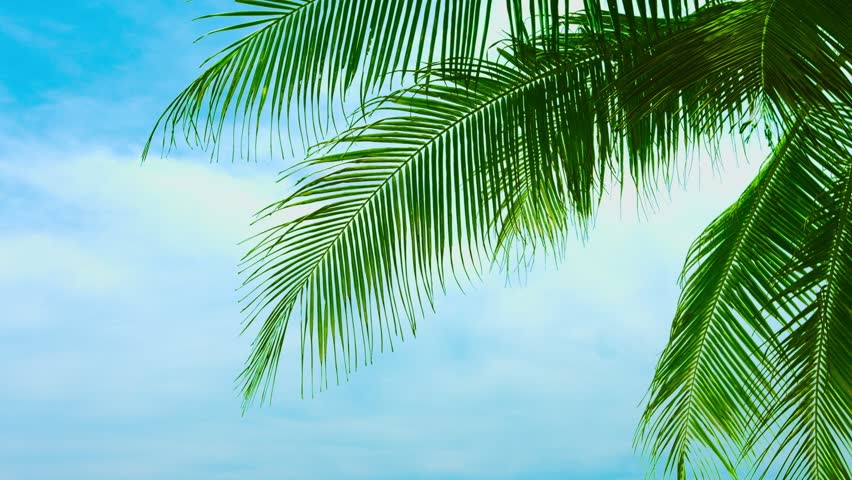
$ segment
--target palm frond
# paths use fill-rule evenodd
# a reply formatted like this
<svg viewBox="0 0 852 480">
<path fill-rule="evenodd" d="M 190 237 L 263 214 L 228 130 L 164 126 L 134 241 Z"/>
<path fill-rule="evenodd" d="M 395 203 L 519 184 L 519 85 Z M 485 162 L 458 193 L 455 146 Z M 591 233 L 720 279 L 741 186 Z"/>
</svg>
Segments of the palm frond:
<svg viewBox="0 0 852 480">
<path fill-rule="evenodd" d="M 703 9 L 709 14 L 700 16 L 695 24 L 674 33 L 648 50 L 645 57 L 631 63 L 633 68 L 620 79 L 614 93 L 620 97 L 630 112 L 628 123 L 653 113 L 665 105 L 678 105 L 681 130 L 691 137 L 718 136 L 726 129 L 740 125 L 743 131 L 761 123 L 771 124 L 789 112 L 815 107 L 831 113 L 837 105 L 852 104 L 849 80 L 852 75 L 848 26 L 852 20 L 852 15 L 845 0 L 819 0 L 804 2 L 793 0 L 754 0 L 728 3 Z"/>
<path fill-rule="evenodd" d="M 553 58 L 504 48 L 501 62 L 458 60 L 427 71 L 415 86 L 375 102 L 370 123 L 346 131 L 306 162 L 300 189 L 269 209 L 269 214 L 308 205 L 312 212 L 271 229 L 248 255 L 250 293 L 247 308 L 249 324 L 264 319 L 241 379 L 248 402 L 260 391 L 266 397 L 290 317 L 302 317 L 303 351 L 312 380 L 315 366 L 321 370 L 320 386 L 326 381 L 329 364 L 347 373 L 408 328 L 415 332 L 415 321 L 433 301 L 437 289 L 453 279 L 462 284 L 475 278 L 492 257 L 520 241 L 545 246 L 559 244 L 566 229 L 575 226 L 582 230 L 597 205 L 608 179 L 622 179 L 622 170 L 631 168 L 624 153 L 628 138 L 613 134 L 607 127 L 611 112 L 596 100 L 613 73 L 607 72 L 598 39 L 590 41 L 579 32 L 573 49 Z"/>
<path fill-rule="evenodd" d="M 848 24 L 849 12 L 837 1 L 796 2 L 789 0 L 759 0 L 710 6 L 693 24 L 648 47 L 645 60 L 630 62 L 612 90 L 627 112 L 622 124 L 624 129 L 656 115 L 667 119 L 662 128 L 679 130 L 690 139 L 721 137 L 727 129 L 740 125 L 740 133 L 763 122 L 769 138 L 775 126 L 788 126 L 761 173 L 737 203 L 720 216 L 692 246 L 684 271 L 685 284 L 672 329 L 671 339 L 659 362 L 637 439 L 651 456 L 652 468 L 665 459 L 664 474 L 679 476 L 713 470 L 707 459 L 717 458 L 733 477 L 739 464 L 749 453 L 751 429 L 773 399 L 773 381 L 782 378 L 766 358 L 778 358 L 778 341 L 770 324 L 788 317 L 794 304 L 776 304 L 773 299 L 803 274 L 787 269 L 812 224 L 807 221 L 818 196 L 826 189 L 828 174 L 816 161 L 833 149 L 814 150 L 807 146 L 810 138 L 821 134 L 816 118 L 833 118 L 833 135 L 848 135 L 835 127 L 844 123 L 844 105 L 852 105 L 847 33 L 837 22 Z M 809 112 L 795 116 L 788 112 Z"/>
<path fill-rule="evenodd" d="M 706 7 L 727 3 L 723 0 L 605 0 L 583 0 L 583 11 L 584 23 L 582 27 L 595 34 L 603 34 L 611 31 L 619 39 L 624 35 L 631 37 L 637 32 L 642 32 L 650 39 L 661 34 L 668 35 L 673 28 L 679 28 L 683 21 Z M 571 36 L 571 29 L 580 25 L 566 20 L 575 14 L 571 9 L 572 4 L 571 0 L 536 0 L 525 2 L 518 0 L 507 0 L 507 7 L 512 28 L 512 39 L 522 43 L 533 43 L 537 40 L 546 40 L 553 51 L 564 36 Z"/>
<path fill-rule="evenodd" d="M 393 78 L 394 72 L 419 68 L 422 63 L 456 57 L 474 57 L 482 51 L 491 10 L 491 0 L 448 0 L 426 1 L 391 0 L 373 1 L 349 0 L 235 0 L 245 8 L 237 11 L 201 16 L 236 22 L 206 35 L 237 32 L 245 35 L 205 61 L 203 73 L 172 101 L 156 124 L 143 153 L 144 159 L 156 135 L 162 136 L 163 150 L 170 149 L 180 135 L 192 146 L 212 147 L 216 155 L 229 134 L 232 146 L 248 157 L 254 149 L 263 124 L 281 137 L 283 117 L 284 128 L 293 129 L 287 120 L 294 109 L 301 131 L 318 136 L 310 127 L 323 126 L 321 119 L 329 116 L 336 98 L 346 93 L 359 77 L 363 95 Z M 229 119 L 234 121 L 229 133 L 226 129 Z"/>
<path fill-rule="evenodd" d="M 620 0 L 606 0 L 607 8 L 610 13 L 621 12 L 626 18 L 628 22 L 638 23 L 650 18 L 661 18 L 667 21 L 677 21 L 694 14 L 700 9 L 725 3 L 730 0 L 634 0 L 630 1 Z M 588 10 L 595 0 L 584 0 Z M 597 4 L 604 3 L 598 0 Z"/>
<path fill-rule="evenodd" d="M 772 472 L 784 479 L 852 479 L 852 346 L 852 138 L 850 109 L 846 109 L 845 121 L 840 123 L 831 115 L 812 116 L 808 129 L 797 142 L 797 154 L 803 163 L 810 161 L 818 166 L 829 176 L 815 198 L 808 231 L 793 262 L 792 276 L 797 279 L 778 295 L 783 305 L 797 308 L 777 337 L 784 347 L 774 359 L 779 366 L 780 385 L 776 401 L 772 402 L 757 427 L 757 433 L 768 433 L 769 441 L 760 458 L 764 466 L 763 473 Z"/>
<path fill-rule="evenodd" d="M 670 340 L 660 359 L 650 390 L 650 396 L 637 438 L 651 456 L 653 469 L 659 460 L 665 459 L 664 474 L 684 478 L 687 471 L 703 471 L 717 457 L 734 477 L 756 415 L 763 411 L 768 392 L 773 392 L 767 355 L 777 349 L 771 319 L 780 317 L 785 310 L 768 308 L 779 291 L 796 281 L 797 275 L 786 275 L 785 267 L 791 262 L 806 231 L 814 200 L 827 180 L 826 173 L 802 151 L 815 129 L 803 115 L 789 128 L 768 159 L 760 173 L 736 203 L 719 216 L 701 235 L 689 252 L 683 275 L 685 283 L 673 323 Z"/>
<path fill-rule="evenodd" d="M 744 132 L 762 124 L 773 148 L 760 173 L 735 204 L 722 213 L 691 246 L 681 280 L 683 288 L 668 343 L 656 370 L 636 440 L 666 477 L 719 476 L 719 466 L 734 478 L 760 445 L 755 466 L 793 478 L 850 478 L 849 453 L 852 448 L 852 169 L 850 132 L 852 11 L 844 0 L 657 1 L 584 1 L 584 14 L 568 13 L 569 2 L 507 0 L 513 37 L 499 45 L 497 62 L 480 58 L 491 0 L 417 1 L 237 0 L 251 9 L 212 16 L 239 19 L 237 24 L 218 31 L 249 32 L 210 60 L 209 68 L 170 105 L 158 123 L 166 148 L 181 132 L 189 143 L 220 148 L 230 118 L 240 142 L 256 143 L 265 112 L 274 131 L 295 109 L 297 118 L 307 122 L 359 84 L 362 96 L 383 86 L 389 72 L 426 64 L 412 79 L 415 85 L 361 105 L 361 116 L 330 141 L 320 144 L 292 175 L 298 180 L 296 192 L 261 213 L 280 222 L 262 234 L 245 258 L 247 329 L 261 324 L 240 379 L 246 404 L 270 396 L 290 320 L 300 318 L 303 390 L 307 372 L 311 388 L 327 386 L 330 372 L 348 374 L 410 331 L 449 283 L 467 284 L 502 255 L 507 266 L 541 248 L 559 255 L 570 231 L 584 232 L 608 186 L 623 186 L 627 175 L 641 189 L 669 177 L 679 148 L 721 141 L 726 130 Z"/>
</svg>

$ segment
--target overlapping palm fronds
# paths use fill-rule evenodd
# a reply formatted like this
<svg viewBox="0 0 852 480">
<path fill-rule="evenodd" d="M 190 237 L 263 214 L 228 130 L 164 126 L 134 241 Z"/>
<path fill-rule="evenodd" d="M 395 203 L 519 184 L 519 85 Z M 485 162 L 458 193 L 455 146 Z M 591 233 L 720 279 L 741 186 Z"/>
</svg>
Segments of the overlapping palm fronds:
<svg viewBox="0 0 852 480">
<path fill-rule="evenodd" d="M 695 243 L 689 253 L 684 273 L 684 288 L 672 329 L 671 339 L 658 365 L 640 435 L 653 458 L 666 458 L 665 472 L 677 472 L 682 479 L 690 466 L 705 471 L 704 458 L 720 458 L 733 477 L 758 421 L 775 421 L 779 412 L 767 413 L 776 406 L 777 383 L 790 380 L 789 372 L 781 371 L 788 356 L 776 334 L 778 323 L 786 320 L 801 302 L 774 303 L 779 293 L 801 282 L 801 275 L 789 267 L 800 254 L 803 239 L 815 232 L 814 204 L 835 179 L 815 154 L 825 154 L 826 132 L 819 130 L 814 114 L 804 114 L 787 129 L 757 177 L 736 203 L 713 222 Z"/>
<path fill-rule="evenodd" d="M 327 383 L 329 370 L 347 373 L 414 326 L 448 282 L 467 283 L 501 256 L 541 248 L 558 256 L 571 230 L 583 231 L 609 186 L 620 187 L 629 178 L 640 190 L 670 176 L 680 149 L 762 129 L 773 149 L 758 175 L 735 204 L 723 212 L 694 243 L 684 267 L 681 295 L 668 344 L 659 360 L 636 442 L 650 456 L 650 474 L 679 479 L 746 475 L 798 479 L 844 479 L 852 477 L 852 125 L 852 11 L 845 0 L 649 1 L 584 1 L 585 12 L 568 12 L 570 2 L 506 0 L 512 34 L 485 58 L 479 57 L 486 1 L 395 2 L 244 1 L 258 10 L 233 16 L 253 19 L 232 29 L 259 28 L 227 50 L 169 109 L 161 120 L 169 133 L 181 128 L 198 144 L 218 144 L 229 111 L 250 139 L 256 138 L 261 111 L 282 115 L 297 101 L 304 109 L 346 91 L 360 74 L 368 92 L 393 69 L 420 65 L 407 88 L 362 104 L 363 118 L 323 144 L 292 174 L 300 186 L 288 197 L 263 213 L 303 212 L 263 233 L 246 258 L 248 324 L 259 324 L 259 333 L 241 379 L 246 402 L 268 395 L 291 318 L 300 318 L 304 374 L 320 372 L 319 385 Z M 318 41 L 306 31 L 329 32 Z"/>
<path fill-rule="evenodd" d="M 848 155 L 848 145 L 823 141 L 809 151 L 803 146 L 817 135 L 848 139 L 845 113 L 852 104 L 849 57 L 841 46 L 845 41 L 836 24 L 850 13 L 840 11 L 840 2 L 822 1 L 802 3 L 782 0 L 755 0 L 712 8 L 716 13 L 658 44 L 645 61 L 638 63 L 618 81 L 617 91 L 631 112 L 626 124 L 651 114 L 661 105 L 678 104 L 679 129 L 689 136 L 717 136 L 739 124 L 741 133 L 758 124 L 767 125 L 769 140 L 777 145 L 764 170 L 736 204 L 715 221 L 693 246 L 685 270 L 685 283 L 670 341 L 658 366 L 640 436 L 654 459 L 666 458 L 666 471 L 684 479 L 689 471 L 708 471 L 702 460 L 711 457 L 721 458 L 730 475 L 735 475 L 756 418 L 770 421 L 763 411 L 771 400 L 778 377 L 765 375 L 776 367 L 764 355 L 776 361 L 785 358 L 777 349 L 772 323 L 786 323 L 793 304 L 772 302 L 778 292 L 797 280 L 797 273 L 789 268 L 806 237 L 816 199 L 826 189 L 828 174 L 817 154 L 841 160 Z M 771 138 L 774 127 L 781 127 L 784 137 L 779 141 Z M 805 11 L 809 22 L 801 21 Z"/>
<path fill-rule="evenodd" d="M 781 346 L 770 359 L 775 371 L 771 377 L 778 382 L 771 398 L 766 402 L 753 432 L 758 438 L 762 433 L 764 446 L 758 453 L 757 472 L 792 479 L 852 479 L 852 328 L 852 128 L 852 108 L 835 109 L 831 112 L 812 112 L 788 153 L 795 163 L 810 171 L 811 183 L 798 180 L 803 190 L 807 188 L 811 203 L 795 210 L 808 213 L 804 228 L 797 234 L 798 242 L 794 257 L 775 278 L 776 303 L 792 312 L 773 336 Z"/>
<path fill-rule="evenodd" d="M 601 90 L 606 78 L 597 48 L 582 46 L 557 61 L 533 60 L 503 50 L 504 62 L 460 61 L 426 71 L 415 86 L 378 100 L 372 109 L 375 120 L 342 133 L 303 165 L 302 186 L 287 199 L 271 207 L 270 214 L 309 204 L 314 211 L 269 230 L 245 260 L 253 266 L 247 282 L 255 287 L 248 305 L 250 321 L 264 320 L 243 380 L 248 401 L 255 395 L 274 370 L 290 315 L 298 308 L 311 369 L 339 361 L 345 373 L 410 327 L 413 333 L 416 319 L 450 278 L 464 282 L 477 275 L 486 260 L 532 230 L 552 246 L 572 223 L 581 228 L 591 215 L 615 161 L 601 161 L 595 151 L 605 132 L 607 114 L 592 101 L 595 80 Z M 618 150 L 608 147 L 603 154 L 611 155 Z"/>
</svg>

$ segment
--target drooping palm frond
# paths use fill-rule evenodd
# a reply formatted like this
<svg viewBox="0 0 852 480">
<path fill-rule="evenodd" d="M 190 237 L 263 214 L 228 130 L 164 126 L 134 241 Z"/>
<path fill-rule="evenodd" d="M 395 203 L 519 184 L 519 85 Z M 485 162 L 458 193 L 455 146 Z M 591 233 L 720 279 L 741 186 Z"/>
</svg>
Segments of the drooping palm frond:
<svg viewBox="0 0 852 480">
<path fill-rule="evenodd" d="M 520 241 L 555 246 L 572 224 L 581 229 L 592 214 L 609 179 L 621 179 L 632 166 L 625 146 L 630 138 L 612 132 L 607 121 L 614 114 L 597 100 L 612 79 L 600 40 L 578 32 L 571 45 L 557 56 L 540 55 L 535 51 L 502 50 L 503 62 L 460 60 L 426 72 L 416 86 L 378 100 L 373 116 L 376 120 L 343 133 L 304 165 L 302 185 L 293 195 L 270 208 L 270 213 L 308 205 L 313 211 L 270 230 L 245 259 L 251 267 L 246 283 L 253 286 L 247 306 L 249 322 L 263 321 L 249 361 L 241 377 L 248 402 L 260 391 L 263 397 L 274 373 L 288 321 L 295 314 L 302 318 L 303 351 L 313 379 L 314 366 L 324 373 L 330 363 L 347 373 L 408 327 L 414 331 L 415 321 L 451 277 L 462 283 L 476 276 L 495 254 Z M 663 147 L 657 157 L 662 164 L 669 147 Z"/>
<path fill-rule="evenodd" d="M 777 335 L 784 348 L 772 358 L 778 366 L 779 388 L 774 402 L 767 402 L 767 408 L 756 428 L 758 434 L 767 434 L 767 446 L 760 457 L 764 475 L 768 472 L 785 479 L 852 479 L 852 343 L 852 129 L 852 109 L 846 108 L 840 124 L 833 114 L 811 115 L 807 130 L 797 137 L 795 150 L 791 152 L 802 164 L 817 165 L 825 176 L 820 191 L 814 192 L 814 205 L 808 219 L 809 225 L 793 262 L 790 277 L 796 279 L 778 294 L 780 304 L 794 311 Z"/>
<path fill-rule="evenodd" d="M 690 250 L 670 341 L 661 357 L 637 439 L 666 476 L 719 476 L 716 459 L 732 477 L 763 439 L 771 442 L 756 463 L 793 478 L 849 478 L 852 351 L 850 141 L 852 11 L 843 0 L 657 1 L 585 1 L 585 15 L 567 14 L 568 2 L 507 0 L 513 34 L 498 63 L 470 58 L 481 45 L 478 16 L 491 2 L 352 2 L 244 0 L 257 10 L 229 15 L 249 20 L 230 29 L 258 29 L 224 51 L 201 78 L 179 97 L 160 120 L 170 141 L 180 129 L 194 143 L 219 145 L 229 114 L 249 139 L 256 139 L 263 111 L 273 123 L 297 104 L 304 114 L 325 93 L 342 94 L 361 76 L 364 88 L 380 86 L 384 73 L 436 57 L 443 61 L 415 77 L 416 85 L 364 105 L 369 121 L 349 128 L 316 151 L 297 173 L 298 190 L 263 213 L 298 215 L 265 232 L 246 257 L 248 326 L 262 323 L 241 379 L 246 402 L 269 393 L 290 319 L 301 318 L 303 373 L 320 371 L 320 386 L 327 384 L 329 367 L 347 373 L 411 329 L 449 281 L 469 282 L 499 254 L 524 256 L 531 249 L 559 250 L 572 227 L 582 231 L 610 181 L 621 185 L 628 174 L 639 187 L 668 175 L 679 146 L 718 142 L 725 131 L 765 125 L 768 132 L 783 131 L 757 178 L 739 199 L 707 228 Z M 311 24 L 327 35 L 317 40 L 305 28 Z"/>
<path fill-rule="evenodd" d="M 576 48 L 579 41 L 598 51 L 603 77 L 595 80 L 594 100 L 602 116 L 607 116 L 607 122 L 602 130 L 603 135 L 599 138 L 597 154 L 604 160 L 616 155 L 628 167 L 616 169 L 622 176 L 618 182 L 623 184 L 626 176 L 642 188 L 662 180 L 668 183 L 672 182 L 673 166 L 672 160 L 699 144 L 715 144 L 719 141 L 691 131 L 682 132 L 681 105 L 677 99 L 655 103 L 652 108 L 645 108 L 641 115 L 633 115 L 635 96 L 620 93 L 626 89 L 620 80 L 626 75 L 632 75 L 634 65 L 648 61 L 650 53 L 669 42 L 674 33 L 719 16 L 716 11 L 701 10 L 690 16 L 668 21 L 650 19 L 617 28 L 619 22 L 626 24 L 625 16 L 604 11 L 595 21 L 586 13 L 574 13 L 561 18 L 562 31 L 554 33 L 551 29 L 543 33 L 538 32 L 526 42 L 516 41 L 516 48 L 522 51 L 532 51 L 533 61 L 557 59 Z M 613 147 L 618 148 L 617 152 L 607 150 Z M 654 191 L 639 188 L 649 194 Z M 619 139 L 613 143 L 610 137 Z M 658 32 L 653 35 L 649 34 L 653 30 Z"/>
<path fill-rule="evenodd" d="M 780 290 L 793 282 L 797 277 L 783 274 L 796 252 L 811 213 L 815 194 L 820 192 L 826 179 L 819 166 L 801 154 L 802 146 L 814 131 L 804 118 L 800 118 L 790 128 L 767 160 L 762 170 L 738 201 L 715 220 L 691 247 L 684 270 L 684 288 L 673 324 L 670 341 L 662 355 L 651 388 L 651 393 L 638 436 L 654 462 L 665 458 L 664 474 L 685 478 L 686 471 L 706 471 L 716 457 L 720 459 L 730 474 L 735 475 L 743 447 L 747 444 L 754 415 L 762 410 L 767 389 L 765 347 L 772 348 L 773 329 L 769 319 L 779 315 L 767 308 Z"/>
<path fill-rule="evenodd" d="M 234 0 L 244 6 L 242 10 L 200 17 L 234 20 L 238 22 L 209 33 L 238 32 L 245 35 L 205 61 L 203 73 L 172 101 L 156 124 L 144 152 L 145 157 L 155 136 L 162 135 L 163 148 L 169 148 L 180 135 L 191 145 L 214 148 L 214 155 L 228 137 L 248 157 L 251 153 L 263 124 L 281 136 L 282 120 L 287 123 L 288 116 L 294 109 L 298 120 L 306 122 L 304 129 L 328 116 L 335 99 L 348 91 L 359 77 L 363 93 L 382 86 L 395 71 L 416 69 L 423 63 L 455 57 L 473 57 L 482 51 L 491 10 L 491 0 L 448 0 L 426 1 L 392 0 L 372 1 L 350 0 Z M 233 121 L 230 133 L 226 124 Z"/>
<path fill-rule="evenodd" d="M 621 122 L 624 129 L 663 112 L 663 129 L 676 129 L 689 139 L 716 138 L 739 125 L 741 134 L 752 125 L 765 124 L 769 132 L 779 125 L 788 129 L 762 172 L 741 199 L 706 229 L 691 250 L 684 272 L 686 282 L 668 344 L 658 366 L 638 437 L 654 464 L 665 459 L 664 473 L 682 478 L 689 472 L 711 471 L 712 458 L 718 458 L 732 476 L 744 454 L 753 420 L 768 400 L 766 347 L 777 346 L 769 320 L 782 320 L 771 307 L 774 296 L 798 277 L 786 269 L 806 232 L 806 220 L 818 194 L 825 189 L 826 174 L 812 157 L 801 153 L 803 140 L 816 132 L 815 115 L 835 117 L 834 125 L 842 124 L 841 106 L 852 104 L 845 33 L 838 31 L 837 18 L 848 18 L 839 1 L 796 2 L 789 0 L 758 0 L 711 6 L 691 24 L 648 48 L 642 61 L 632 61 L 611 91 L 628 113 Z M 791 117 L 790 112 L 811 112 L 803 118 Z"/>
<path fill-rule="evenodd" d="M 266 375 L 273 375 L 286 325 L 297 304 L 312 374 L 314 360 L 325 370 L 330 359 L 340 356 L 345 372 L 371 358 L 376 344 L 381 347 L 408 328 L 414 331 L 414 323 L 425 303 L 432 303 L 435 288 L 447 281 L 447 262 L 460 276 L 475 275 L 481 253 L 489 247 L 487 232 L 499 221 L 500 212 L 515 203 L 501 191 L 486 195 L 485 176 L 499 179 L 499 169 L 523 172 L 511 157 L 520 147 L 517 121 L 536 116 L 522 113 L 525 91 L 538 81 L 506 67 L 481 65 L 482 73 L 474 93 L 453 82 L 408 90 L 386 99 L 380 113 L 388 117 L 343 134 L 336 141 L 345 151 L 325 154 L 310 160 L 310 165 L 321 172 L 273 210 L 305 204 L 317 207 L 316 211 L 276 228 L 250 253 L 246 261 L 259 263 L 247 280 L 258 289 L 249 305 L 251 322 L 263 313 L 265 318 L 243 377 L 247 400 L 254 396 Z"/>
<path fill-rule="evenodd" d="M 491 258 L 495 266 L 503 270 L 510 280 L 514 277 L 522 278 L 534 262 L 537 256 L 548 255 L 558 261 L 562 259 L 572 234 L 576 236 L 585 234 L 587 218 L 583 216 L 578 219 L 556 184 L 559 180 L 545 171 L 528 171 L 541 166 L 528 160 L 526 151 L 520 150 L 510 163 L 505 164 L 507 175 L 498 179 L 486 177 L 486 197 L 501 197 L 503 192 L 514 192 L 506 204 L 496 232 Z M 522 172 L 514 172 L 510 170 L 515 164 Z M 504 185 L 510 181 L 513 185 Z"/>
</svg>

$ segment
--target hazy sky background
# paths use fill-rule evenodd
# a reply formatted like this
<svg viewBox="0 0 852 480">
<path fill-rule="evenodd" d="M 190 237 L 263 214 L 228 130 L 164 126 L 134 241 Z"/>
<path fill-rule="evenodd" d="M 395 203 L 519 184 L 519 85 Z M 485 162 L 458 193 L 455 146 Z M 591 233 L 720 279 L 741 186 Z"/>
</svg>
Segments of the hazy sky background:
<svg viewBox="0 0 852 480">
<path fill-rule="evenodd" d="M 182 148 L 167 160 L 154 159 L 140 167 L 140 149 L 157 114 L 192 76 L 217 42 L 191 43 L 207 27 L 189 19 L 230 6 L 228 1 L 5 1 L 0 10 L 0 389 L 0 480 L 59 479 L 400 479 L 634 479 L 644 470 L 631 445 L 640 405 L 667 334 L 678 294 L 676 281 L 687 247 L 704 226 L 738 195 L 758 167 L 763 155 L 753 147 L 748 165 L 727 149 L 723 177 L 713 177 L 708 164 L 692 172 L 688 194 L 676 185 L 651 217 L 640 217 L 630 199 L 608 201 L 586 246 L 574 243 L 560 269 L 539 261 L 523 287 L 506 288 L 499 273 L 462 295 L 453 290 L 420 325 L 418 338 L 376 358 L 374 365 L 358 371 L 347 384 L 305 401 L 298 398 L 298 341 L 291 342 L 273 405 L 240 416 L 240 400 L 232 382 L 247 352 L 249 337 L 240 337 L 236 265 L 244 249 L 236 244 L 250 235 L 250 214 L 283 195 L 287 185 L 275 184 L 276 173 L 292 160 L 210 165 L 205 154 Z"/>
</svg>

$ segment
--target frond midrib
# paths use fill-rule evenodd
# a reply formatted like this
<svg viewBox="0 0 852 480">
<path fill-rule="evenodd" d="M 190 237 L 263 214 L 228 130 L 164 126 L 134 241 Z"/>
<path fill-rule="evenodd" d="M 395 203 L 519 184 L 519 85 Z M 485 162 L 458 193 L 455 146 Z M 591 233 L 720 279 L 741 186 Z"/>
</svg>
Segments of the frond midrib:
<svg viewBox="0 0 852 480">
<path fill-rule="evenodd" d="M 772 0 L 766 11 L 761 37 L 760 64 L 760 77 L 761 92 L 766 92 L 765 71 L 765 55 L 767 35 L 772 10 L 778 0 Z"/>
</svg>

